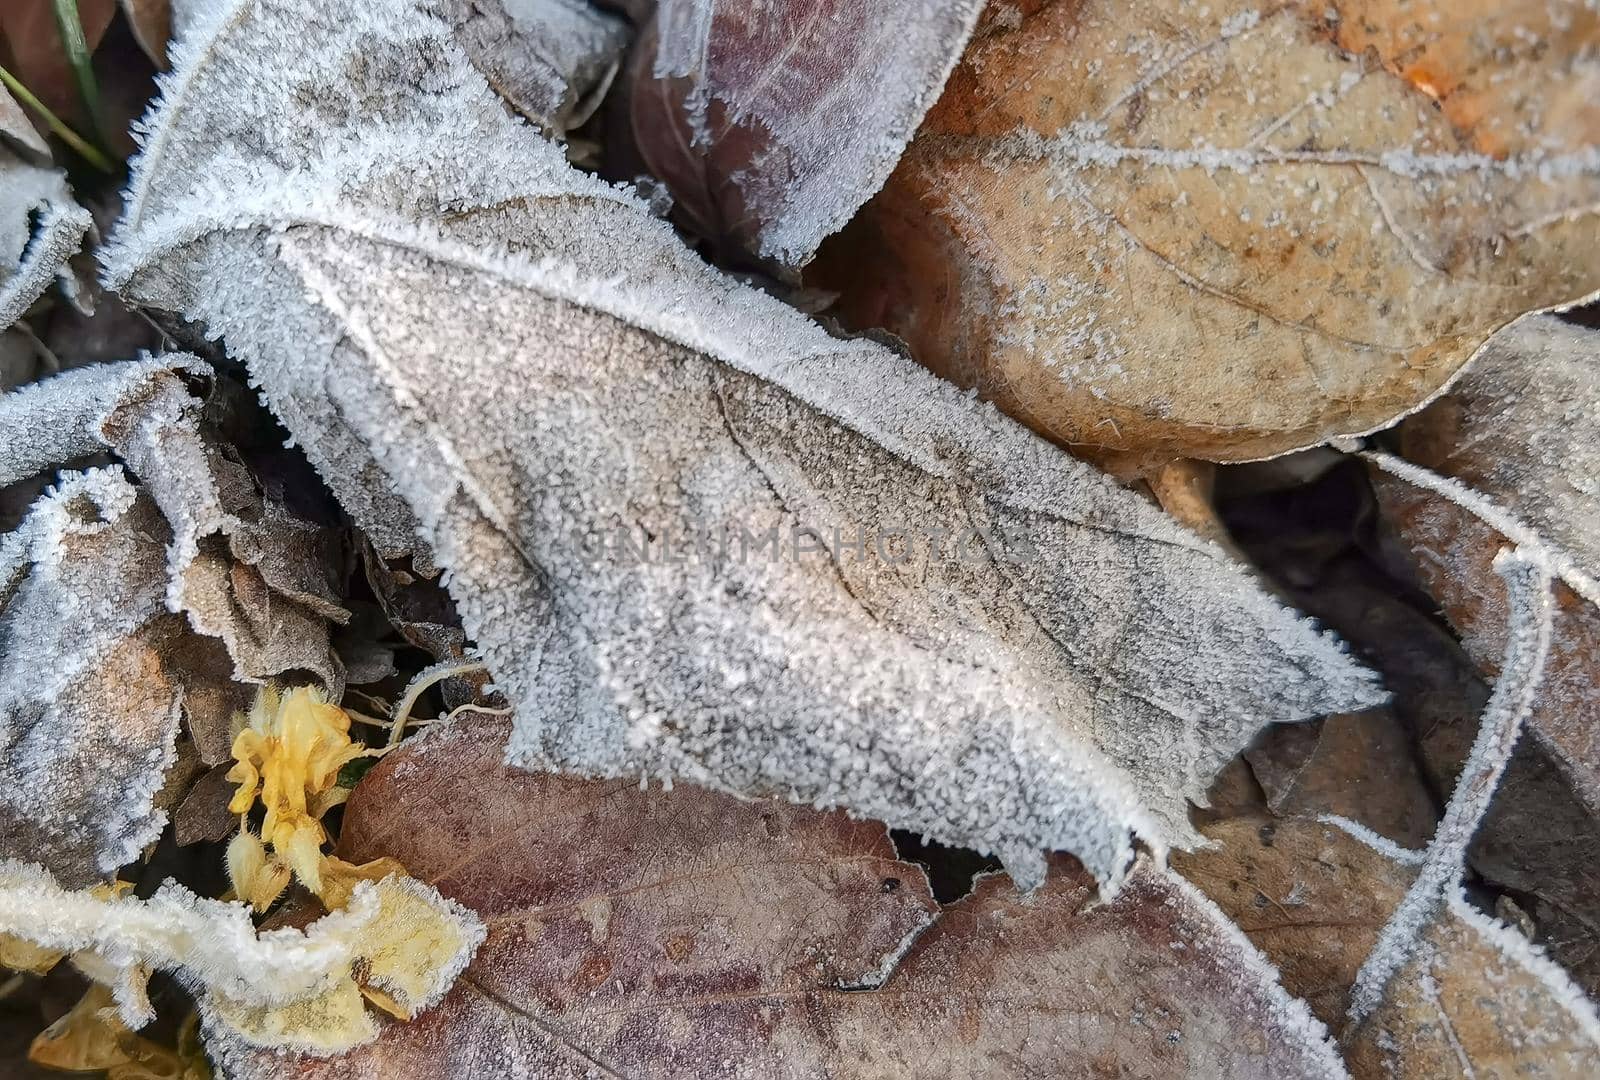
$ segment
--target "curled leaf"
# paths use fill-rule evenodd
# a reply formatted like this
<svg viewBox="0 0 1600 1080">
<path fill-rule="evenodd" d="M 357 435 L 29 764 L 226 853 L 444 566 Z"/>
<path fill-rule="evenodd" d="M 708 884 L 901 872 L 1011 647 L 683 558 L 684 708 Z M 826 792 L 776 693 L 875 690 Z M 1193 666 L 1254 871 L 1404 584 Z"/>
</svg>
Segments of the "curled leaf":
<svg viewBox="0 0 1600 1080">
<path fill-rule="evenodd" d="M 0 538 L 0 761 L 0 856 L 38 860 L 71 885 L 86 886 L 107 878 L 157 838 L 167 818 L 153 803 L 166 769 L 174 757 L 184 685 L 182 622 L 164 611 L 164 525 L 153 504 L 134 489 L 116 468 L 65 477 L 55 491 L 39 501 L 19 529 Z"/>
<path fill-rule="evenodd" d="M 41 867 L 0 861 L 0 930 L 45 948 L 95 954 L 103 976 L 119 971 L 136 983 L 117 995 L 120 1016 L 131 1027 L 141 1027 L 150 1017 L 130 1012 L 130 1001 L 143 1000 L 142 983 L 149 970 L 171 971 L 197 996 L 207 1024 L 247 1044 L 327 1052 L 347 1049 L 372 1036 L 374 1028 L 363 1007 L 358 974 L 414 1012 L 441 997 L 482 940 L 483 928 L 474 917 L 427 886 L 398 875 L 356 885 L 345 908 L 316 920 L 303 930 L 286 927 L 257 933 L 244 906 L 200 898 L 170 882 L 148 899 L 120 898 L 64 889 Z"/>
<path fill-rule="evenodd" d="M 92 223 L 89 213 L 74 202 L 63 174 L 53 169 L 29 162 L 0 142 L 0 331 L 18 320 L 64 268 L 69 258 L 76 253 Z"/>
<path fill-rule="evenodd" d="M 626 23 L 583 0 L 449 0 L 442 12 L 456 29 L 456 38 L 492 84 L 522 116 L 557 138 L 584 121 L 584 109 L 619 66 L 631 34 Z"/>
<path fill-rule="evenodd" d="M 80 368 L 0 397 L 0 482 L 9 482 L 89 453 L 111 450 L 138 476 L 171 528 L 164 602 L 169 610 L 184 613 L 194 630 L 222 641 L 233 661 L 233 674 L 240 682 L 260 682 L 287 671 L 313 671 L 334 694 L 342 692 L 344 669 L 331 644 L 330 624 L 349 619 L 335 590 L 336 564 L 330 531 L 298 519 L 261 493 L 247 469 L 203 426 L 204 391 L 213 373 L 194 357 L 180 354 Z M 206 762 L 225 759 L 228 749 L 227 719 L 237 704 L 231 700 L 217 704 L 198 697 L 190 701 L 191 726 Z"/>
<path fill-rule="evenodd" d="M 1038 884 L 1046 850 L 1070 849 L 1112 893 L 1132 862 L 1135 833 L 1157 850 L 1190 839 L 1186 803 L 1262 723 L 1375 704 L 1383 695 L 1335 643 L 1261 593 L 1221 551 L 1183 531 L 1147 504 L 873 342 L 835 339 L 785 305 L 708 270 L 636 199 L 569 169 L 557 148 L 508 116 L 439 24 L 398 0 L 333 20 L 306 4 L 242 1 L 184 46 L 142 159 L 107 272 L 134 297 L 202 320 L 245 359 L 273 407 L 356 521 L 386 544 L 414 528 L 442 567 L 466 628 L 519 718 L 509 751 L 516 762 L 610 776 L 676 776 L 734 792 L 836 806 L 1003 856 L 1019 882 Z M 392 126 L 343 125 L 343 118 L 376 93 L 392 105 Z M 262 116 L 276 116 L 285 144 L 261 148 Z M 319 86 L 315 113 L 295 87 Z"/>
</svg>

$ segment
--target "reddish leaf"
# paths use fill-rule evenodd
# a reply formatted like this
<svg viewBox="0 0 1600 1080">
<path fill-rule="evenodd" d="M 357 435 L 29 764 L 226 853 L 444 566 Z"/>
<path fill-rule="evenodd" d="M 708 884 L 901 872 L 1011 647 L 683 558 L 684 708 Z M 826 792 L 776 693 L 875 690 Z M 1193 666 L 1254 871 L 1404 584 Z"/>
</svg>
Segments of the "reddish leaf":
<svg viewBox="0 0 1600 1080">
<path fill-rule="evenodd" d="M 1140 869 L 1114 904 L 1095 906 L 1092 883 L 1073 860 L 1058 856 L 1042 889 L 1022 896 L 1003 875 L 981 878 L 974 893 L 939 913 L 920 868 L 898 860 L 882 825 L 778 803 L 740 800 L 694 788 L 665 791 L 523 773 L 500 764 L 509 723 L 474 716 L 407 744 L 371 772 L 348 805 L 342 853 L 353 860 L 388 854 L 485 918 L 491 934 L 461 982 L 439 1007 L 343 1058 L 286 1060 L 221 1049 L 237 1076 L 468 1078 L 511 1075 L 744 1076 L 1104 1075 L 1277 1077 L 1339 1075 L 1337 1062 L 1305 1008 L 1285 995 L 1258 956 L 1198 893 L 1158 870 Z"/>
</svg>

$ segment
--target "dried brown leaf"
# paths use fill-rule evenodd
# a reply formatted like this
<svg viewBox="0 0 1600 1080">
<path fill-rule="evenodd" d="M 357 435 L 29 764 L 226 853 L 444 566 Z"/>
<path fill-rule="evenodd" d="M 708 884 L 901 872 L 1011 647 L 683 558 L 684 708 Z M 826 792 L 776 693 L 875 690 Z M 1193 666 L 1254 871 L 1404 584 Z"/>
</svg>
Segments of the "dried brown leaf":
<svg viewBox="0 0 1600 1080">
<path fill-rule="evenodd" d="M 924 1075 L 1336 1076 L 1342 1071 L 1304 1008 L 1284 995 L 1255 954 L 1208 903 L 1177 881 L 1145 866 L 1114 904 L 1095 906 L 1093 883 L 1071 859 L 1057 859 L 1045 886 L 1025 898 L 1002 875 L 980 878 L 974 893 L 939 912 L 920 868 L 898 860 L 883 825 L 771 802 L 741 801 L 688 786 L 664 790 L 523 773 L 501 764 L 508 722 L 475 716 L 408 742 L 371 772 L 348 806 L 341 851 L 352 859 L 390 853 L 489 923 L 490 935 L 461 982 L 439 1007 L 349 1055 L 326 1061 L 224 1053 L 234 1076 L 478 1078 L 520 1073 L 541 1075 L 866 1077 Z"/>
<path fill-rule="evenodd" d="M 1244 753 L 1263 790 L 1271 813 L 1282 817 L 1334 815 L 1352 819 L 1408 848 L 1422 846 L 1432 834 L 1439 815 L 1431 794 L 1412 755 L 1409 737 L 1392 712 L 1382 709 L 1356 714 L 1338 714 L 1304 725 L 1276 725 Z"/>
<path fill-rule="evenodd" d="M 336 533 L 293 516 L 261 493 L 248 470 L 201 422 L 211 370 L 192 356 L 176 355 L 76 369 L 0 398 L 0 482 L 9 482 L 94 451 L 111 449 L 140 479 L 170 526 L 165 601 L 169 610 L 184 613 L 194 630 L 225 643 L 237 681 L 258 683 L 287 672 L 312 672 L 337 696 L 343 685 L 343 668 L 330 641 L 330 624 L 348 619 L 335 588 L 341 567 Z M 201 696 L 189 705 L 191 729 L 203 757 L 210 764 L 227 757 L 228 717 L 237 701 L 229 701 L 221 715 L 201 711 L 213 700 Z"/>
<path fill-rule="evenodd" d="M 40 500 L 20 528 L 0 539 L 0 768 L 0 856 L 42 864 L 66 885 L 83 887 L 105 880 L 157 838 L 167 818 L 153 805 L 177 740 L 184 675 L 169 666 L 183 635 L 182 620 L 165 612 L 164 524 L 155 506 L 114 469 L 67 476 L 55 492 Z"/>
<path fill-rule="evenodd" d="M 1385 511 L 1415 555 L 1420 576 L 1457 631 L 1472 660 L 1489 675 L 1496 674 L 1506 638 L 1506 592 L 1489 566 L 1497 550 L 1527 529 L 1575 573 L 1558 585 L 1556 621 L 1546 679 L 1529 724 L 1556 756 L 1576 793 L 1600 816 L 1600 607 L 1581 596 L 1600 571 L 1600 377 L 1600 333 L 1546 316 L 1525 321 L 1496 337 L 1446 398 L 1405 425 L 1404 449 L 1409 460 L 1463 483 L 1509 516 L 1501 529 L 1481 519 L 1470 506 L 1386 472 L 1375 472 L 1374 483 Z"/>
<path fill-rule="evenodd" d="M 1512 930 L 1483 916 L 1455 892 L 1424 933 L 1420 947 L 1410 961 L 1392 978 L 1382 1006 L 1343 1040 L 1347 1061 L 1356 1080 L 1425 1080 L 1536 1076 L 1585 1080 L 1600 1072 L 1600 1027 L 1592 1006 L 1559 969 Z"/>
<path fill-rule="evenodd" d="M 851 322 L 892 330 L 931 368 L 982 393 L 1042 432 L 1091 454 L 1149 464 L 1180 455 L 1230 461 L 1263 457 L 1383 426 L 1433 397 L 1493 332 L 1528 311 L 1580 300 L 1600 288 L 1599 200 L 1600 14 L 1578 2 L 1315 0 L 1280 5 L 1088 2 L 995 5 L 885 190 L 870 204 L 818 283 L 841 289 Z"/>
<path fill-rule="evenodd" d="M 1307 1002 L 1315 1015 L 1336 1031 L 1344 1024 L 1350 990 L 1359 969 L 1416 873 L 1415 868 L 1382 854 L 1337 825 L 1306 817 L 1274 818 L 1253 815 L 1202 825 L 1202 831 L 1215 846 L 1173 856 L 1173 867 L 1215 902 L 1280 972 L 1286 990 Z"/>
</svg>

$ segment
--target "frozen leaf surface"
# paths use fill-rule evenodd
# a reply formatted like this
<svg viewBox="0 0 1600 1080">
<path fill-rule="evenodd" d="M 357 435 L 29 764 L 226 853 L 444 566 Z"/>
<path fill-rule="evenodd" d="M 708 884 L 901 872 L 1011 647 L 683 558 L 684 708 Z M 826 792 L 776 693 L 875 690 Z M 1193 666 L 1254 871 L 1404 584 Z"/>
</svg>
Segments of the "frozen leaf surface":
<svg viewBox="0 0 1600 1080">
<path fill-rule="evenodd" d="M 714 0 L 661 0 L 650 39 L 636 51 L 629 109 L 635 139 L 650 172 L 666 181 L 687 219 L 703 236 L 732 241 L 765 258 L 794 266 L 808 261 L 822 240 L 840 228 L 885 181 L 957 61 L 983 5 L 977 0 L 819 0 L 743 3 Z"/>
<path fill-rule="evenodd" d="M 1529 726 L 1559 762 L 1568 783 L 1594 814 L 1600 815 L 1600 605 L 1595 581 L 1600 574 L 1600 333 L 1547 317 L 1526 320 L 1496 336 L 1446 397 L 1405 424 L 1403 446 L 1408 461 L 1458 481 L 1477 493 L 1476 509 L 1487 509 L 1487 520 L 1426 484 L 1429 478 L 1384 458 L 1374 480 L 1384 507 L 1414 552 L 1421 576 L 1458 632 L 1469 655 L 1486 673 L 1497 674 L 1508 622 L 1505 589 L 1489 567 L 1496 550 L 1508 540 L 1531 540 L 1548 551 L 1563 573 L 1557 585 L 1555 620 L 1548 671 Z"/>
<path fill-rule="evenodd" d="M 557 137 L 583 121 L 585 105 L 602 92 L 619 65 L 631 35 L 627 23 L 585 0 L 448 0 L 443 10 L 447 19 L 455 26 L 458 40 L 500 94 L 525 118 Z"/>
<path fill-rule="evenodd" d="M 442 567 L 468 633 L 520 717 L 509 751 L 516 762 L 610 776 L 674 776 L 738 793 L 837 806 L 1003 856 L 1019 881 L 1041 881 L 1044 850 L 1068 849 L 1113 890 L 1131 861 L 1134 833 L 1159 850 L 1188 839 L 1185 798 L 1201 799 L 1212 773 L 1264 723 L 1374 704 L 1383 695 L 1334 642 L 1260 593 L 1217 548 L 1186 533 L 1149 505 L 875 343 L 834 339 L 785 305 L 708 270 L 631 196 L 570 170 L 555 147 L 509 117 L 439 24 L 401 0 L 335 16 L 285 0 L 229 6 L 186 44 L 155 117 L 109 273 L 137 298 L 202 319 L 245 359 L 275 410 L 361 526 L 395 541 L 414 527 Z M 282 140 L 261 145 L 262 116 L 278 117 Z"/>
<path fill-rule="evenodd" d="M 74 201 L 62 172 L 34 162 L 31 156 L 0 141 L 0 331 L 14 323 L 51 283 L 70 257 L 76 253 L 91 223 L 90 215 Z"/>
<path fill-rule="evenodd" d="M 990 7 L 965 56 L 884 191 L 866 208 L 821 284 L 841 289 L 853 323 L 886 327 L 906 340 L 923 363 L 990 398 L 1037 429 L 1089 453 L 1147 464 L 1182 455 L 1228 461 L 1260 458 L 1385 425 L 1433 397 L 1494 331 L 1529 311 L 1580 300 L 1600 289 L 1600 63 L 1600 16 L 1577 0 L 1473 0 L 1469 3 L 1320 0 L 1278 4 L 1097 1 Z"/>
<path fill-rule="evenodd" d="M 1600 1022 L 1591 1003 L 1562 970 L 1518 932 L 1482 914 L 1467 901 L 1458 886 L 1451 886 L 1421 932 L 1414 952 L 1388 982 L 1382 1002 L 1341 1040 L 1353 1076 L 1402 1080 L 1536 1076 L 1579 1078 L 1593 1076 L 1600 1067 Z"/>
<path fill-rule="evenodd" d="M 117 468 L 64 477 L 58 489 L 39 501 L 19 529 L 0 538 L 0 858 L 22 858 L 41 863 L 71 886 L 85 886 L 107 879 L 157 838 L 167 818 L 152 803 L 174 753 L 180 718 L 181 674 L 168 669 L 169 643 L 181 635 L 181 623 L 164 611 L 164 525 L 153 503 L 138 494 Z"/>
<path fill-rule="evenodd" d="M 1143 863 L 1117 901 L 1096 907 L 1092 879 L 1061 857 L 1043 887 L 1026 898 L 999 875 L 980 879 L 973 894 L 940 911 L 918 866 L 898 860 L 883 825 L 773 802 L 739 800 L 693 787 L 644 791 L 637 785 L 522 773 L 501 764 L 507 721 L 466 716 L 406 744 L 369 774 L 348 805 L 340 852 L 353 860 L 392 854 L 485 921 L 490 934 L 460 982 L 437 1008 L 346 1056 L 319 1061 L 222 1051 L 234 1077 L 374 1078 L 392 1076 L 468 1080 L 509 1075 L 759 1077 L 1074 1075 L 1329 1077 L 1343 1074 L 1316 1021 L 1278 987 L 1268 967 L 1212 906 L 1186 886 Z"/>
</svg>

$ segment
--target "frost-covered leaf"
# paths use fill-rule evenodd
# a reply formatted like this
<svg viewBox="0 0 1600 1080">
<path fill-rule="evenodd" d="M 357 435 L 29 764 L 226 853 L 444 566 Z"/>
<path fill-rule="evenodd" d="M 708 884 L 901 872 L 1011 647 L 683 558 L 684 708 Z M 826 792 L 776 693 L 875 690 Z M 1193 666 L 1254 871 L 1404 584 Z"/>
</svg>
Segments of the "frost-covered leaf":
<svg viewBox="0 0 1600 1080">
<path fill-rule="evenodd" d="M 1323 1077 L 1343 1074 L 1317 1023 L 1277 985 L 1269 968 L 1212 906 L 1182 883 L 1142 863 L 1115 903 L 1096 906 L 1091 878 L 1060 857 L 1043 887 L 1024 898 L 1001 876 L 981 877 L 973 894 L 940 911 L 919 866 L 899 860 L 883 825 L 775 802 L 738 800 L 690 786 L 644 791 L 635 783 L 590 781 L 524 773 L 501 765 L 508 721 L 465 716 L 406 744 L 370 772 L 347 807 L 341 853 L 357 860 L 390 853 L 485 920 L 490 934 L 458 985 L 438 1007 L 349 1055 L 324 1061 L 221 1052 L 232 1077 L 479 1079 L 511 1075 L 749 1077 L 1016 1076 Z"/>
<path fill-rule="evenodd" d="M 209 381 L 211 369 L 193 357 L 179 354 L 77 369 L 0 397 L 0 485 L 87 454 L 110 449 L 139 477 L 171 527 L 165 600 L 168 610 L 185 613 L 194 629 L 226 644 L 237 680 L 256 683 L 289 671 L 312 671 L 337 695 L 342 690 L 344 671 L 330 640 L 330 624 L 349 618 L 335 591 L 335 542 L 329 531 L 298 519 L 260 493 L 247 469 L 201 425 L 204 400 L 189 385 Z M 191 707 L 191 725 L 207 762 L 227 757 L 229 706 L 219 714 L 197 699 Z M 202 710 L 212 714 L 208 720 L 196 720 Z"/>
<path fill-rule="evenodd" d="M 1443 608 L 1474 662 L 1491 675 L 1497 672 L 1506 637 L 1507 609 L 1504 589 L 1489 566 L 1497 549 L 1506 542 L 1530 539 L 1549 550 L 1562 568 L 1548 671 L 1529 725 L 1560 763 L 1568 783 L 1595 815 L 1600 815 L 1600 605 L 1600 588 L 1600 476 L 1600 333 L 1549 317 L 1526 320 L 1496 336 L 1446 397 L 1404 426 L 1403 450 L 1408 461 L 1461 482 L 1488 503 L 1488 522 L 1428 485 L 1428 477 L 1386 458 L 1373 480 L 1383 506 L 1414 553 L 1424 583 Z"/>
<path fill-rule="evenodd" d="M 1588 1078 L 1600 1071 L 1600 1023 L 1593 1006 L 1562 970 L 1514 930 L 1480 913 L 1453 885 L 1438 910 L 1421 931 L 1417 949 L 1388 982 L 1382 1002 L 1341 1040 L 1347 1061 L 1357 1080 L 1419 1080 L 1527 1076 Z"/>
<path fill-rule="evenodd" d="M 602 92 L 620 64 L 631 35 L 625 21 L 598 9 L 587 0 L 449 0 L 442 11 L 456 28 L 457 38 L 497 91 L 525 118 L 557 137 L 583 121 L 584 106 Z"/>
<path fill-rule="evenodd" d="M 91 224 L 90 214 L 74 201 L 62 172 L 35 163 L 0 141 L 0 331 L 17 321 L 63 269 L 68 259 L 76 253 Z"/>
<path fill-rule="evenodd" d="M 1336 1031 L 1343 1025 L 1351 986 L 1361 965 L 1416 874 L 1414 867 L 1360 841 L 1338 825 L 1306 817 L 1275 819 L 1263 816 L 1244 816 L 1202 825 L 1201 830 L 1213 846 L 1173 856 L 1173 868 L 1209 897 L 1281 973 L 1283 985 Z"/>
<path fill-rule="evenodd" d="M 86 886 L 106 879 L 156 839 L 167 819 L 152 803 L 176 750 L 184 676 L 170 667 L 183 624 L 164 610 L 164 525 L 153 503 L 138 494 L 117 468 L 64 477 L 59 488 L 39 501 L 19 529 L 0 538 L 0 858 L 22 858 L 43 864 L 70 886 Z"/>
<path fill-rule="evenodd" d="M 93 956 L 97 980 L 112 977 L 120 1016 L 130 1027 L 139 1028 L 151 1020 L 143 985 L 152 970 L 171 972 L 196 996 L 210 1033 L 226 1032 L 240 1045 L 285 1047 L 324 1053 L 350 1049 L 375 1033 L 374 1023 L 362 1007 L 362 982 L 409 988 L 415 1010 L 437 1001 L 468 962 L 483 936 L 483 926 L 468 912 L 417 881 L 398 875 L 356 885 L 347 906 L 300 929 L 282 927 L 258 933 L 244 905 L 201 898 L 170 881 L 147 900 L 63 889 L 51 875 L 34 865 L 0 860 L 0 931 L 51 949 Z"/>
<path fill-rule="evenodd" d="M 1264 722 L 1373 705 L 1382 694 L 1334 642 L 1265 596 L 1217 549 L 1178 528 L 1151 506 L 877 344 L 834 339 L 785 305 L 706 269 L 636 199 L 569 169 L 557 148 L 508 116 L 439 24 L 403 0 L 328 15 L 316 4 L 278 0 L 219 8 L 205 33 L 184 43 L 151 130 L 108 272 L 141 302 L 181 310 L 225 337 L 340 500 L 380 546 L 425 540 L 497 685 L 519 709 L 514 761 L 611 776 L 676 776 L 734 792 L 838 806 L 1003 856 L 1019 881 L 1038 882 L 1045 850 L 1069 849 L 1113 890 L 1131 861 L 1133 833 L 1159 851 L 1189 838 L 1185 803 Z"/>
<path fill-rule="evenodd" d="M 1528 311 L 1579 300 L 1600 289 L 1600 62 L 1600 16 L 1581 0 L 1414 0 L 1309 0 L 1287 4 L 1091 1 L 1034 5 L 994 4 L 902 162 L 818 283 L 842 290 L 852 323 L 885 327 L 905 339 L 919 359 L 1059 440 L 1093 454 L 1159 461 L 1177 455 L 1229 461 L 1262 457 L 1385 425 L 1434 396 L 1493 332 Z"/>
<path fill-rule="evenodd" d="M 886 180 L 962 52 L 982 6 L 981 0 L 790 0 L 735 4 L 713 0 L 661 0 L 651 32 L 636 50 L 629 106 L 635 144 L 652 173 L 666 182 L 687 222 L 704 237 L 733 242 L 765 258 L 793 266 L 807 262 L 823 239 L 838 230 Z"/>
</svg>

